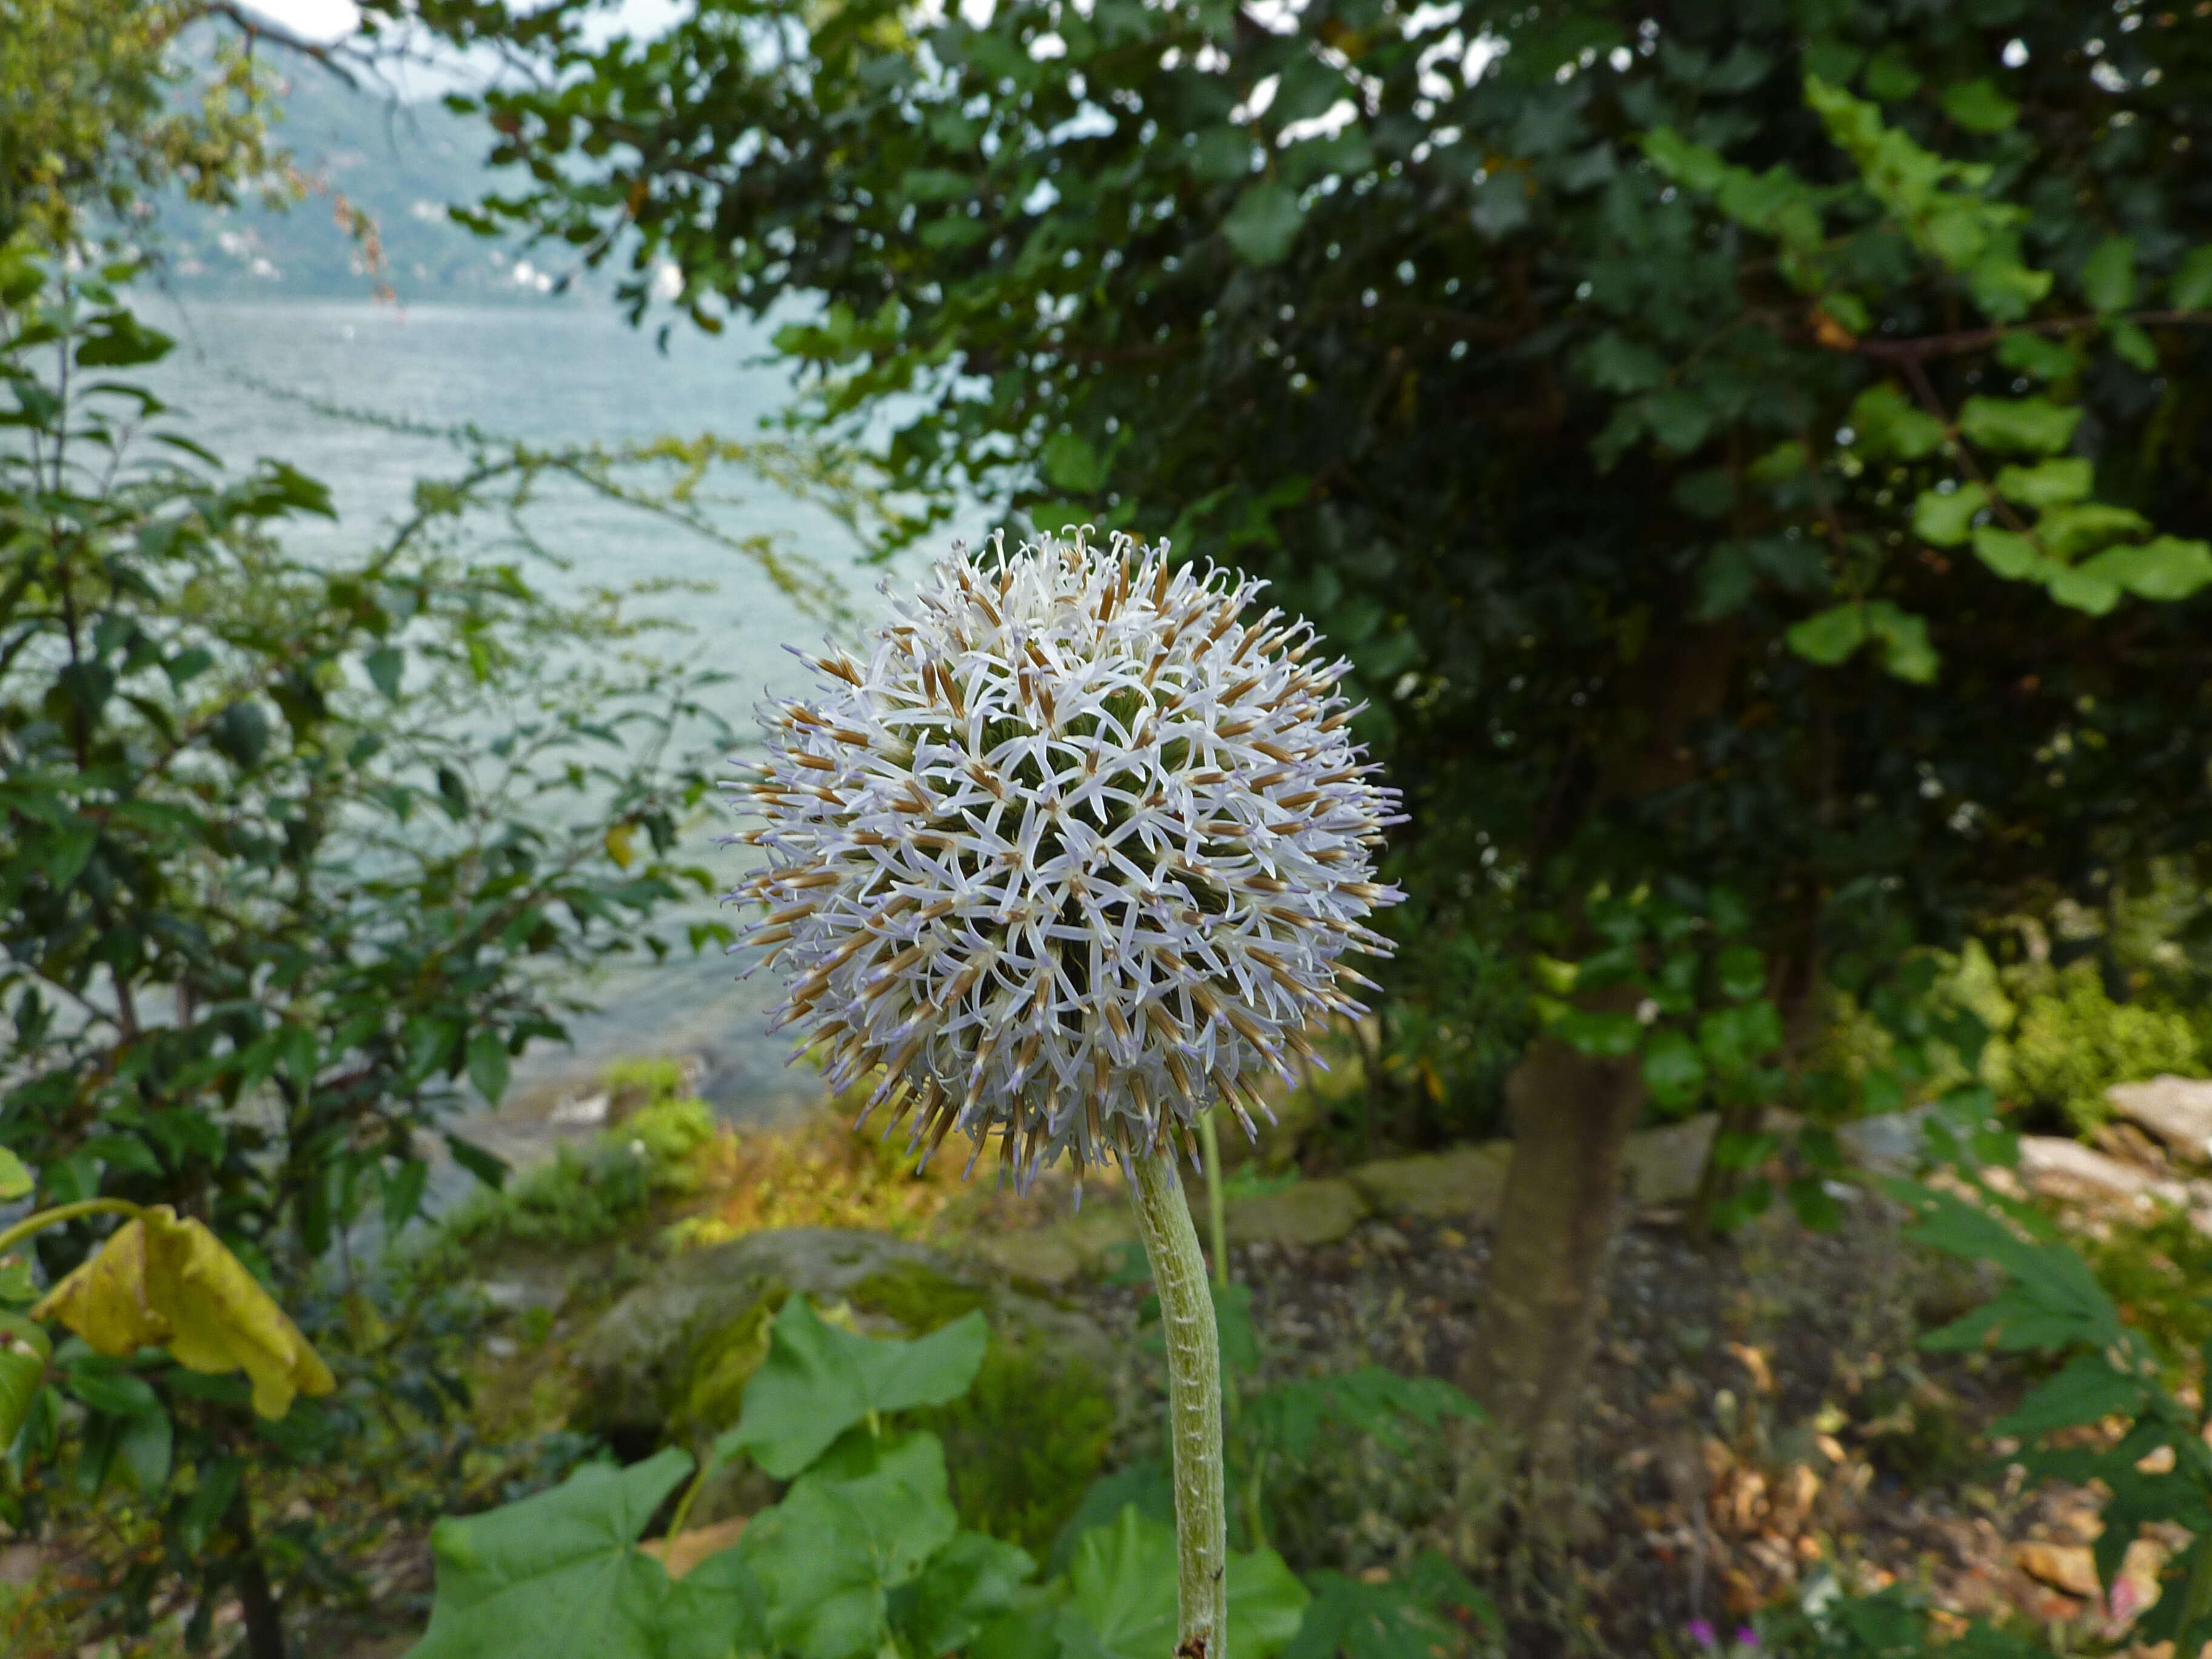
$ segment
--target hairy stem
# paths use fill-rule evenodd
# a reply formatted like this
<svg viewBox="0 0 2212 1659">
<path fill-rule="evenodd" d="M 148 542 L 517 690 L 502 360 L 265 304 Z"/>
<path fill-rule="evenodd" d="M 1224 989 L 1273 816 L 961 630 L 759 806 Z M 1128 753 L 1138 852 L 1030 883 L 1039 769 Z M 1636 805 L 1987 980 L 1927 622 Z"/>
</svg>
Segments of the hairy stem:
<svg viewBox="0 0 2212 1659">
<path fill-rule="evenodd" d="M 1207 1244 L 1212 1253 L 1214 1281 L 1225 1288 L 1230 1282 L 1225 1231 L 1225 1205 L 1217 1122 L 1218 1107 L 1199 1115 L 1198 1125 L 1206 1187 L 1208 1233 Z"/>
<path fill-rule="evenodd" d="M 1135 1207 L 1160 1304 L 1169 1364 L 1170 1415 L 1176 1522 L 1179 1602 L 1177 1659 L 1224 1659 L 1226 1652 L 1226 1539 L 1222 1431 L 1221 1375 L 1218 1333 L 1205 1262 L 1172 1155 L 1164 1151 L 1130 1159 Z"/>
</svg>

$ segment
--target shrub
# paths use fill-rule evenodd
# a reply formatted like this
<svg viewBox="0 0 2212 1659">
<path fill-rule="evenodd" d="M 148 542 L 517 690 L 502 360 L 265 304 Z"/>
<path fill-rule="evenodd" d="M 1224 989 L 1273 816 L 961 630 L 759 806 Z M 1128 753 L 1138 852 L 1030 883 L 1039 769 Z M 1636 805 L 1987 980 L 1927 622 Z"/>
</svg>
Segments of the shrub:
<svg viewBox="0 0 2212 1659">
<path fill-rule="evenodd" d="M 2057 971 L 2033 963 L 2008 975 L 2019 1011 L 2011 1030 L 1990 1046 L 1985 1073 L 1993 1088 L 2025 1106 L 2063 1112 L 2078 1130 L 2087 1132 L 2102 1124 L 2111 1114 L 2104 1091 L 2116 1083 L 2141 1080 L 2165 1073 L 2200 1076 L 2204 1060 L 2197 1030 L 2187 1014 L 2148 1003 L 2116 1002 L 2108 993 L 2094 958 L 2082 958 Z"/>
</svg>

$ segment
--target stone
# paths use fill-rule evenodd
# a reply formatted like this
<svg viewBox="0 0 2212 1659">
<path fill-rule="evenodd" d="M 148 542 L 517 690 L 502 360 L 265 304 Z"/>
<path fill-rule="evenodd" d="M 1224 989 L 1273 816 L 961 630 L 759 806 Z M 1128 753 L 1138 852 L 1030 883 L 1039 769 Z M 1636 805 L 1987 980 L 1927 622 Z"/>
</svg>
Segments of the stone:
<svg viewBox="0 0 2212 1659">
<path fill-rule="evenodd" d="M 821 1303 L 848 1302 L 865 1328 L 896 1334 L 920 1334 L 976 1308 L 985 1312 L 996 1333 L 1104 1366 L 1110 1362 L 1110 1345 L 1094 1321 L 1044 1300 L 967 1273 L 939 1251 L 883 1235 L 826 1227 L 769 1231 L 672 1259 L 610 1309 L 579 1349 L 586 1425 L 609 1435 L 686 1436 L 718 1430 L 734 1421 L 744 1384 L 767 1351 L 769 1321 L 788 1295 L 804 1293 Z"/>
<path fill-rule="evenodd" d="M 2154 1184 L 2150 1175 L 2065 1137 L 2022 1136 L 2019 1139 L 2021 1177 L 2030 1188 L 2046 1196 L 2080 1200 L 2133 1200 L 2148 1194 Z"/>
<path fill-rule="evenodd" d="M 1342 1179 L 1302 1180 L 1278 1191 L 1230 1199 L 1226 1206 L 1225 1227 L 1231 1243 L 1311 1246 L 1340 1240 L 1370 1213 L 1367 1202 L 1352 1182 Z"/>
<path fill-rule="evenodd" d="M 1510 1141 L 1498 1140 L 1455 1151 L 1376 1161 L 1351 1170 L 1346 1177 L 1377 1215 L 1436 1221 L 1468 1219 L 1483 1225 L 1495 1220 L 1511 1154 Z"/>
<path fill-rule="evenodd" d="M 2146 1082 L 2115 1085 L 2106 1091 L 2106 1098 L 2118 1115 L 2148 1133 L 2174 1158 L 2190 1165 L 2212 1164 L 2212 1080 L 2190 1079 L 2166 1073 Z"/>
<path fill-rule="evenodd" d="M 1696 1196 L 1718 1121 L 1717 1114 L 1704 1113 L 1680 1121 L 1632 1135 L 1623 1156 L 1631 1192 L 1638 1206 L 1652 1207 L 1685 1204 Z"/>
<path fill-rule="evenodd" d="M 1837 1139 L 1844 1159 L 1854 1167 L 1887 1175 L 1910 1175 L 1917 1165 L 1924 1141 L 1923 1127 L 1935 1109 L 1933 1103 L 1846 1121 L 1837 1128 Z"/>
<path fill-rule="evenodd" d="M 2023 1571 L 2039 1583 L 2072 1596 L 2095 1601 L 2102 1593 L 2091 1549 L 2085 1546 L 2062 1545 L 2034 1540 L 2016 1546 L 2015 1559 Z"/>
</svg>

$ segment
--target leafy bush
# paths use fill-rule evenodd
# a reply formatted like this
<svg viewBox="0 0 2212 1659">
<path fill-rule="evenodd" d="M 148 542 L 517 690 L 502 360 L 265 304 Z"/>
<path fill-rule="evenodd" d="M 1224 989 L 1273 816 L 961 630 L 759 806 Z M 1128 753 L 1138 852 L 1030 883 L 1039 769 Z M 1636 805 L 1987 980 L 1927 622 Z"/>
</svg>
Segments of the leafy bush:
<svg viewBox="0 0 2212 1659">
<path fill-rule="evenodd" d="M 2142 1080 L 2163 1073 L 2201 1076 L 2205 1062 L 2197 1030 L 2186 1012 L 2148 1003 L 2113 1000 L 2095 958 L 2084 957 L 2058 969 L 2029 964 L 2006 973 L 2007 989 L 2016 1000 L 2017 1013 L 2012 1028 L 1992 1043 L 1985 1073 L 1993 1088 L 2019 1103 L 2062 1113 L 2084 1133 L 2106 1122 L 2112 1113 L 2104 1091 L 2116 1083 Z"/>
<path fill-rule="evenodd" d="M 779 1502 L 748 1520 L 738 1540 L 675 1579 L 636 1541 L 689 1475 L 703 1480 L 689 1455 L 673 1449 L 625 1470 L 592 1465 L 554 1490 L 486 1515 L 441 1522 L 432 1536 L 439 1577 L 430 1628 L 410 1659 L 721 1659 L 737 1654 L 858 1659 L 893 1652 L 917 1659 L 957 1651 L 1022 1659 L 1155 1659 L 1173 1639 L 1176 1615 L 1173 1533 L 1129 1508 L 1082 1537 L 1065 1572 L 1040 1585 L 1033 1557 L 1015 1545 L 962 1528 L 951 1497 L 942 1443 L 908 1414 L 960 1400 L 974 1384 L 988 1340 L 978 1313 L 911 1342 L 864 1338 L 826 1324 L 797 1297 L 776 1317 L 768 1355 L 745 1390 L 743 1417 L 715 1445 L 714 1460 L 744 1455 L 788 1486 Z M 1308 1595 L 1271 1553 L 1231 1559 L 1231 1650 L 1269 1659 L 1295 1636 Z M 671 1531 L 679 1528 L 689 1498 L 680 1499 Z"/>
</svg>

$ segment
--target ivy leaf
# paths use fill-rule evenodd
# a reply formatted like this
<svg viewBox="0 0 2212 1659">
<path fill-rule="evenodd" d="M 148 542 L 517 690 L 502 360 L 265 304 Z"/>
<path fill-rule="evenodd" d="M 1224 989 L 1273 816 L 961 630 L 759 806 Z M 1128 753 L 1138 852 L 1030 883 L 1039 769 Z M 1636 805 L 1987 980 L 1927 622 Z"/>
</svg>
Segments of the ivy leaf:
<svg viewBox="0 0 2212 1659">
<path fill-rule="evenodd" d="M 2108 325 L 2107 335 L 2116 356 L 2139 371 L 2148 374 L 2155 370 L 2160 363 L 2157 347 L 2147 331 L 2133 322 L 2116 319 Z"/>
<path fill-rule="evenodd" d="M 1978 483 L 1967 483 L 1947 493 L 1933 489 L 1923 491 L 1915 501 L 1912 527 L 1920 537 L 1936 546 L 1954 546 L 1966 539 L 1974 517 L 1989 505 L 1989 492 Z"/>
<path fill-rule="evenodd" d="M 2085 299 L 2101 315 L 2124 309 L 2133 302 L 2136 290 L 2134 240 L 2125 236 L 2110 236 L 2100 244 L 2084 264 L 2079 281 Z"/>
<path fill-rule="evenodd" d="M 1868 630 L 1864 605 L 1847 601 L 1794 624 L 1787 632 L 1786 639 L 1793 653 L 1808 660 L 1826 666 L 1844 662 L 1866 641 Z"/>
<path fill-rule="evenodd" d="M 1115 1522 L 1084 1535 L 1069 1571 L 1070 1599 L 1061 1625 L 1074 1625 L 1077 1640 L 1068 1644 L 1088 1659 L 1156 1659 L 1175 1649 L 1177 1626 L 1176 1540 L 1173 1527 L 1144 1519 L 1133 1504 L 1123 1508 Z M 1249 1659 L 1273 1659 L 1296 1635 L 1310 1596 L 1273 1550 L 1230 1555 L 1227 1569 L 1228 1626 L 1226 1651 Z"/>
<path fill-rule="evenodd" d="M 769 1475 L 789 1480 L 811 1465 L 844 1432 L 872 1414 L 947 1403 L 963 1395 L 972 1383 L 988 1344 L 988 1329 L 981 1312 L 973 1312 L 927 1336 L 913 1340 L 861 1337 L 826 1325 L 802 1296 L 788 1299 L 772 1328 L 769 1352 L 744 1389 L 740 1421 L 715 1443 L 718 1459 L 744 1450 Z"/>
<path fill-rule="evenodd" d="M 2043 398 L 1996 398 L 1978 396 L 1967 398 L 1959 413 L 1960 431 L 1972 442 L 1993 450 L 2051 453 L 2065 448 L 2082 413 L 2079 408 L 2060 405 Z"/>
<path fill-rule="evenodd" d="M 1222 234 L 1245 263 L 1262 266 L 1278 264 L 1288 252 L 1304 224 L 1304 214 L 1297 192 L 1278 181 L 1264 180 L 1248 187 L 1222 223 Z"/>
<path fill-rule="evenodd" d="M 264 1418 L 283 1419 L 296 1394 L 325 1395 L 336 1389 L 335 1377 L 295 1325 L 241 1263 L 197 1218 L 178 1218 L 168 1206 L 151 1206 L 113 1233 L 94 1256 L 68 1275 L 33 1310 L 33 1318 L 58 1320 L 99 1354 L 125 1358 L 144 1346 L 162 1346 L 188 1370 L 213 1375 L 243 1370 L 252 1381 L 254 1411 Z"/>
</svg>

